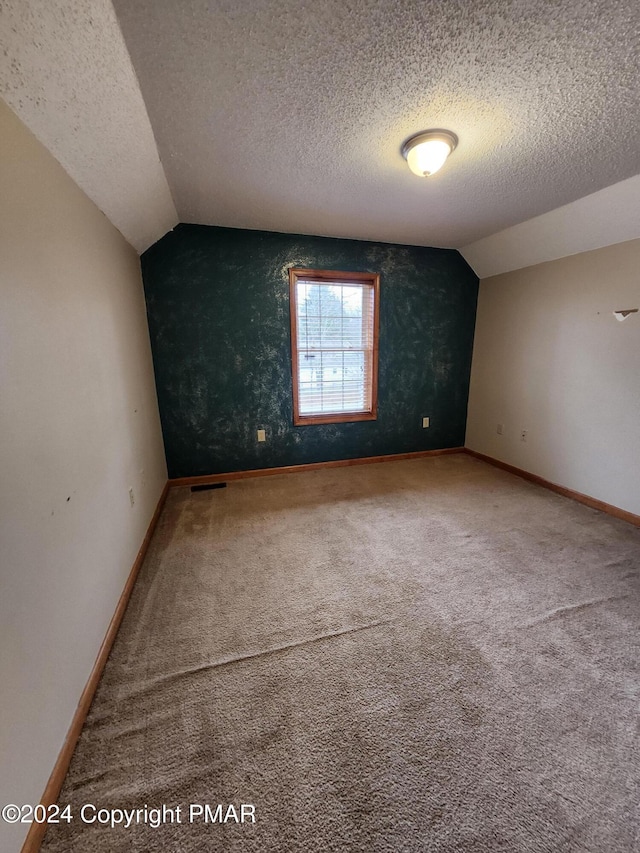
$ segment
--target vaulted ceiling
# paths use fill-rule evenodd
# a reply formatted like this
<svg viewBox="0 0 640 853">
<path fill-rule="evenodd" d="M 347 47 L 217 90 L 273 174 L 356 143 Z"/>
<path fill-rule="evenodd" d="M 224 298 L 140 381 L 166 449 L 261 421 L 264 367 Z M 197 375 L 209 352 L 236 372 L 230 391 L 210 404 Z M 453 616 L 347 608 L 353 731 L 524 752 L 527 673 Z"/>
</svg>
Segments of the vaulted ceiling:
<svg viewBox="0 0 640 853">
<path fill-rule="evenodd" d="M 640 6 L 632 0 L 328 0 L 113 0 L 5 0 L 1 12 L 0 93 L 139 251 L 178 221 L 460 248 L 478 265 L 489 251 L 503 252 L 505 240 L 518 245 L 529 232 L 510 235 L 512 228 L 568 204 L 560 225 L 536 225 L 531 233 L 555 235 L 565 226 L 580 243 L 580 211 L 592 209 L 599 190 L 624 181 L 607 201 L 620 221 L 624 240 L 640 236 L 639 183 L 626 180 L 640 174 Z M 433 126 L 455 130 L 460 143 L 440 173 L 427 180 L 414 177 L 401 157 L 400 146 L 408 136 Z M 590 195 L 587 207 L 570 204 Z M 544 246 L 533 261 L 546 259 Z"/>
</svg>

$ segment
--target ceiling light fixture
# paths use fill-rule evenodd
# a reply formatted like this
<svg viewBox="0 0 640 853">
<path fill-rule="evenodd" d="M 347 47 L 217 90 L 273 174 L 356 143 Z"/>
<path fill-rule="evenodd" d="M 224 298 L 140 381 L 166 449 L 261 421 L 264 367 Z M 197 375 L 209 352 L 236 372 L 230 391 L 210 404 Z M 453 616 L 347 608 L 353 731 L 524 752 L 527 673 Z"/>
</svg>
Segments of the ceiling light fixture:
<svg viewBox="0 0 640 853">
<path fill-rule="evenodd" d="M 426 177 L 434 174 L 443 166 L 447 158 L 457 145 L 458 139 L 455 134 L 447 130 L 433 129 L 414 135 L 404 143 L 401 150 L 412 172 L 421 177 Z"/>
</svg>

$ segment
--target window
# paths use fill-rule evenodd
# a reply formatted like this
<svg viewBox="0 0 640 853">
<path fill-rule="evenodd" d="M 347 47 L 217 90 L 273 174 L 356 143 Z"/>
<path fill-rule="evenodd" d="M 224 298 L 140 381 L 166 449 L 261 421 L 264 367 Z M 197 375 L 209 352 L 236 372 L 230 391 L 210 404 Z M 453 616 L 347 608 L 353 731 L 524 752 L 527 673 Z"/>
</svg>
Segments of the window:
<svg viewBox="0 0 640 853">
<path fill-rule="evenodd" d="M 303 269 L 290 269 L 290 295 L 294 420 L 294 425 L 332 423 L 352 421 L 375 420 L 377 415 L 377 372 L 378 350 L 379 275 L 370 273 L 352 273 Z"/>
</svg>

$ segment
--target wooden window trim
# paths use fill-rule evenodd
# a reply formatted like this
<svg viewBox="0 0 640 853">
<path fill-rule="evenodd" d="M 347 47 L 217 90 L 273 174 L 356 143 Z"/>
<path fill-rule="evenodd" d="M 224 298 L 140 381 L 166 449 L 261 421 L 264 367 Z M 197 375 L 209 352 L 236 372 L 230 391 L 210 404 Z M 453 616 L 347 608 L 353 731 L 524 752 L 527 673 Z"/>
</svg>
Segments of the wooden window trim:
<svg viewBox="0 0 640 853">
<path fill-rule="evenodd" d="M 294 426 L 370 421 L 377 420 L 379 328 L 379 305 L 380 277 L 378 273 L 336 271 L 298 268 L 289 268 L 290 294 L 291 354 L 293 388 L 293 420 Z M 374 303 L 373 330 L 373 340 L 371 358 L 371 406 L 367 411 L 345 412 L 331 414 L 299 415 L 299 388 L 296 286 L 299 279 L 313 283 L 348 282 L 369 284 L 372 288 Z"/>
</svg>

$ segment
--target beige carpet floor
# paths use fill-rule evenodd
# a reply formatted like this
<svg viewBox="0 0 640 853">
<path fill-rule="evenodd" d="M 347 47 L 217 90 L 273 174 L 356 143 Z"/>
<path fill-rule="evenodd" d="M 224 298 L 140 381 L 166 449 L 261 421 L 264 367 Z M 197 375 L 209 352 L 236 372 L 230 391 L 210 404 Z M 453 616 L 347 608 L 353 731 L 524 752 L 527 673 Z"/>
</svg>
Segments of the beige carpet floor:
<svg viewBox="0 0 640 853">
<path fill-rule="evenodd" d="M 233 482 L 226 489 L 197 493 L 175 488 L 169 497 L 71 765 L 60 802 L 73 804 L 74 822 L 49 829 L 43 849 L 48 853 L 247 851 L 360 851 L 370 853 L 409 851 L 628 853 L 640 850 L 640 529 L 558 496 L 463 454 Z M 106 809 L 181 805 L 183 822 L 113 828 L 83 823 L 76 817 L 85 802 Z M 244 804 L 255 805 L 255 824 L 189 822 L 189 805 Z"/>
</svg>

